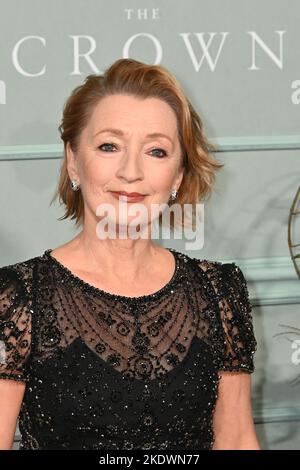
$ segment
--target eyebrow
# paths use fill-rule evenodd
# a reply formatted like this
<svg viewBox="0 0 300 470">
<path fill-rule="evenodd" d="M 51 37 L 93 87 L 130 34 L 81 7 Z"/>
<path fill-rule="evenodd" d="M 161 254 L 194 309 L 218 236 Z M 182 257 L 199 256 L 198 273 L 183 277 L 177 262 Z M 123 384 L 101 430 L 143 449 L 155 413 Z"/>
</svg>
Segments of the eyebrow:
<svg viewBox="0 0 300 470">
<path fill-rule="evenodd" d="M 94 137 L 101 133 L 107 132 L 120 136 L 124 136 L 124 134 L 122 130 L 114 128 L 105 128 L 95 134 Z M 146 138 L 153 138 L 162 137 L 168 139 L 171 143 L 173 146 L 173 142 L 171 138 L 167 135 L 162 133 L 156 132 L 155 133 L 151 133 L 146 135 Z"/>
</svg>

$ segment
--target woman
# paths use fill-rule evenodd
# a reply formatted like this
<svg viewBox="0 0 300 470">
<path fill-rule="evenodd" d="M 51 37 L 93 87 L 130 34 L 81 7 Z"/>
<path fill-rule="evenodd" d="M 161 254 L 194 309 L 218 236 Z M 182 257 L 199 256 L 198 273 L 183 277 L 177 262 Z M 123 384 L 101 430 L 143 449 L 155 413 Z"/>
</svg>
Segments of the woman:
<svg viewBox="0 0 300 470">
<path fill-rule="evenodd" d="M 91 75 L 72 92 L 65 105 L 60 131 L 65 153 L 56 195 L 65 206 L 64 218 L 76 219 L 82 230 L 74 239 L 56 249 L 48 249 L 41 255 L 0 269 L 0 297 L 2 360 L 0 366 L 1 418 L 1 448 L 11 448 L 18 415 L 22 449 L 259 449 L 251 413 L 250 374 L 254 371 L 253 357 L 256 347 L 246 281 L 239 267 L 234 264 L 192 258 L 176 250 L 159 247 L 151 237 L 120 237 L 120 229 L 135 223 L 129 209 L 132 202 L 140 202 L 150 216 L 134 227 L 149 236 L 152 222 L 163 214 L 150 215 L 150 209 L 156 204 L 195 204 L 211 192 L 215 171 L 222 167 L 209 153 L 212 148 L 204 136 L 201 120 L 185 96 L 177 80 L 164 67 L 147 65 L 131 59 L 119 59 L 101 76 Z M 107 219 L 116 222 L 116 237 L 100 237 L 98 207 L 105 203 L 117 211 Z M 139 193 L 139 197 L 121 196 L 118 192 Z"/>
</svg>

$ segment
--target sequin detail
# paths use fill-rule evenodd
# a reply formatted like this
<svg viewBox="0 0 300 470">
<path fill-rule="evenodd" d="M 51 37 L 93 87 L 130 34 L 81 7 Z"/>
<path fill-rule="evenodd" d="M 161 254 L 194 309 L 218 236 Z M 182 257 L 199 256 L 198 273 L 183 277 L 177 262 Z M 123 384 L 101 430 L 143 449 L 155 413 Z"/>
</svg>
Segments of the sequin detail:
<svg viewBox="0 0 300 470">
<path fill-rule="evenodd" d="M 18 380 L 27 382 L 19 417 L 21 437 L 20 449 L 211 449 L 214 443 L 213 416 L 218 396 L 218 388 L 221 370 L 253 373 L 254 369 L 253 356 L 257 347 L 253 327 L 247 284 L 242 272 L 237 264 L 195 259 L 170 248 L 177 264 L 171 280 L 158 292 L 138 297 L 127 297 L 106 292 L 82 280 L 54 258 L 49 248 L 41 256 L 0 268 L 0 340 L 5 346 L 5 361 L 0 361 L 0 378 Z"/>
</svg>

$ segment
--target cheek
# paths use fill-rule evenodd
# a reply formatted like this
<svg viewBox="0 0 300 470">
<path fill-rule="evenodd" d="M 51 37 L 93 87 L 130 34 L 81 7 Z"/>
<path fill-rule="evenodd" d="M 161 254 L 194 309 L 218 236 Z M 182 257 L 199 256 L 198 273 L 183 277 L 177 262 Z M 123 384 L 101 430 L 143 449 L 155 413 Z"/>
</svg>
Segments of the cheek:
<svg viewBox="0 0 300 470">
<path fill-rule="evenodd" d="M 174 171 L 173 167 L 171 168 L 167 166 L 157 166 L 154 168 L 152 167 L 151 171 L 148 172 L 149 177 L 147 177 L 149 184 L 155 192 L 164 192 L 169 191 L 171 186 L 174 179 Z"/>
<path fill-rule="evenodd" d="M 98 194 L 102 193 L 111 180 L 114 174 L 112 170 L 106 165 L 101 165 L 96 162 L 91 162 L 84 166 L 82 174 L 83 184 L 82 184 L 85 188 L 86 193 Z"/>
</svg>

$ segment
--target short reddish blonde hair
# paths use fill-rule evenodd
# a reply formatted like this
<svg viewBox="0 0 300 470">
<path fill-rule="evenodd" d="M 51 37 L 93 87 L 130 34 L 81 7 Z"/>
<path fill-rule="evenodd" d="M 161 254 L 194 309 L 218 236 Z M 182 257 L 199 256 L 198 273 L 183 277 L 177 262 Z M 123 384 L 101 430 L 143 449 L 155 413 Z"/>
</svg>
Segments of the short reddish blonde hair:
<svg viewBox="0 0 300 470">
<path fill-rule="evenodd" d="M 71 93 L 64 105 L 62 120 L 58 128 L 61 138 L 64 143 L 64 155 L 61 167 L 59 181 L 52 202 L 56 199 L 65 206 L 65 213 L 59 220 L 70 218 L 76 220 L 76 226 L 82 225 L 84 221 L 84 205 L 81 191 L 73 191 L 70 185 L 70 181 L 67 169 L 66 146 L 68 142 L 75 153 L 78 148 L 80 134 L 87 124 L 94 108 L 102 98 L 115 94 L 127 94 L 143 99 L 155 97 L 165 101 L 174 111 L 177 119 L 178 135 L 182 153 L 183 178 L 175 201 L 168 201 L 169 206 L 175 203 L 180 205 L 191 204 L 194 209 L 196 204 L 210 198 L 215 180 L 215 172 L 225 166 L 213 158 L 211 154 L 216 148 L 204 135 L 202 120 L 185 95 L 178 80 L 164 67 L 160 65 L 149 65 L 133 59 L 126 58 L 115 61 L 102 75 L 88 75 L 85 79 L 83 84 L 76 87 Z M 173 229 L 175 225 L 172 212 L 170 225 Z M 161 213 L 158 221 L 161 225 Z M 194 210 L 193 211 L 193 228 L 194 226 Z"/>
</svg>

